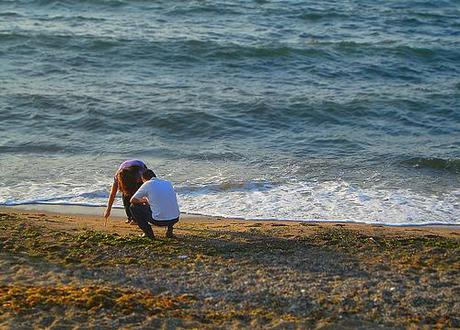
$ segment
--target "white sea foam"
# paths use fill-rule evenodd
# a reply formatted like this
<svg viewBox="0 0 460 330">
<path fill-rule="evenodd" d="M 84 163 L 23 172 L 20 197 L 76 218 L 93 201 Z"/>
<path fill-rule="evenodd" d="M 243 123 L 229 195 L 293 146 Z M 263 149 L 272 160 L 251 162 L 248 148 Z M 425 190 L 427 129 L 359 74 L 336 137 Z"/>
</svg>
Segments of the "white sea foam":
<svg viewBox="0 0 460 330">
<path fill-rule="evenodd" d="M 431 195 L 424 195 L 405 189 L 401 189 L 390 191 L 359 188 L 344 182 L 324 182 L 320 183 L 295 183 L 278 186 L 268 190 L 260 191 L 255 190 L 251 191 L 219 192 L 209 194 L 195 193 L 181 196 L 182 208 L 186 212 L 223 216 L 234 216 L 253 219 L 263 218 L 297 220 L 328 220 L 351 221 L 399 225 L 404 224 L 419 225 L 433 223 L 458 224 L 460 212 L 459 197 L 460 189 L 441 196 Z"/>
<path fill-rule="evenodd" d="M 258 184 L 251 183 L 235 185 L 229 188 L 228 183 L 224 184 L 224 189 L 216 189 L 216 184 L 191 187 L 178 186 L 180 207 L 183 212 L 224 217 L 236 217 L 248 219 L 275 219 L 308 221 L 309 220 L 334 221 L 347 221 L 396 225 L 408 224 L 413 225 L 434 224 L 460 224 L 460 190 L 456 190 L 440 195 L 424 194 L 406 189 L 398 189 L 394 190 L 356 187 L 344 181 L 328 182 L 294 182 L 280 185 Z M 0 204 L 7 205 L 28 204 L 32 203 L 101 206 L 105 205 L 108 192 L 105 187 L 95 183 L 91 188 L 81 186 L 69 187 L 65 185 L 28 185 L 24 184 L 13 189 L 4 188 L 0 189 Z M 122 207 L 119 200 L 115 203 L 115 207 Z"/>
</svg>

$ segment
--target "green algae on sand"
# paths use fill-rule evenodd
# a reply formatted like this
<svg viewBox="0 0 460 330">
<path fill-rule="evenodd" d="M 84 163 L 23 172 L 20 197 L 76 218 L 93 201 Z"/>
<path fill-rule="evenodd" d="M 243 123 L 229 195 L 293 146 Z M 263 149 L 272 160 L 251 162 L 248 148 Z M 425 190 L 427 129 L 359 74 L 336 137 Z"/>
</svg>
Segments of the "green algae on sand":
<svg viewBox="0 0 460 330">
<path fill-rule="evenodd" d="M 295 223 L 279 226 L 264 222 L 196 221 L 178 223 L 178 239 L 167 239 L 161 236 L 154 242 L 131 233 L 103 231 L 94 221 L 94 229 L 79 226 L 82 221 L 90 225 L 92 220 L 81 218 L 74 222 L 66 222 L 70 217 L 53 216 L 53 223 L 46 214 L 30 221 L 29 214 L 0 213 L 0 310 L 0 326 L 10 328 L 20 324 L 32 327 L 66 327 L 70 323 L 89 326 L 97 324 L 102 328 L 133 326 L 148 327 L 166 326 L 200 328 L 231 327 L 291 327 L 296 328 L 337 326 L 368 327 L 460 327 L 459 295 L 460 241 L 456 235 L 449 236 L 435 235 L 432 230 L 410 231 L 364 227 L 323 225 L 311 226 Z"/>
</svg>

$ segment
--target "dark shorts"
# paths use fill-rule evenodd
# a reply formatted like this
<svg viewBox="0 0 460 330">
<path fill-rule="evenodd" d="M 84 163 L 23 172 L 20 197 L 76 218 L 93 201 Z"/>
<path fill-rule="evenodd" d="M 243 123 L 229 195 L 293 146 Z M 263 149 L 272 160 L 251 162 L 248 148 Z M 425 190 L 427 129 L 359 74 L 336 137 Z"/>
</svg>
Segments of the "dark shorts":
<svg viewBox="0 0 460 330">
<path fill-rule="evenodd" d="M 177 219 L 167 220 L 156 220 L 154 219 L 148 220 L 148 222 L 156 226 L 170 226 L 176 224 L 179 220 L 179 218 L 175 218 Z"/>
<path fill-rule="evenodd" d="M 153 219 L 151 210 L 149 205 L 146 205 L 139 204 L 135 205 L 131 205 L 130 209 L 133 215 L 136 222 L 138 223 L 143 222 L 147 222 L 156 226 L 170 226 L 175 224 L 179 221 L 179 217 L 174 219 L 168 220 L 157 220 Z"/>
<path fill-rule="evenodd" d="M 168 227 L 168 231 L 172 230 L 174 224 L 178 222 L 179 218 L 164 221 L 158 220 L 153 219 L 151 210 L 149 205 L 141 205 L 131 205 L 130 209 L 134 218 L 134 219 L 137 224 L 146 235 L 148 237 L 153 239 L 154 237 L 153 231 L 151 225 L 152 224 L 156 226 Z"/>
</svg>

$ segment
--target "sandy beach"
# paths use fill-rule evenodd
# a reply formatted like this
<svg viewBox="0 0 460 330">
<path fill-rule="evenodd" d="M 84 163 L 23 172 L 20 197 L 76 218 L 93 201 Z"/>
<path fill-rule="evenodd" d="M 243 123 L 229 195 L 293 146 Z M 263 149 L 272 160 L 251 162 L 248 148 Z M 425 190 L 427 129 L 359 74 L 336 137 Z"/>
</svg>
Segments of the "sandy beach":
<svg viewBox="0 0 460 330">
<path fill-rule="evenodd" d="M 0 276 L 0 327 L 10 329 L 31 328 L 68 329 L 79 328 L 275 328 L 399 328 L 414 327 L 460 328 L 460 230 L 456 227 L 393 227 L 345 223 L 324 223 L 257 221 L 185 216 L 177 226 L 176 239 L 165 239 L 163 229 L 156 230 L 157 239 L 153 241 L 139 237 L 140 230 L 136 226 L 125 224 L 122 217 L 113 217 L 106 228 L 101 217 L 57 206 L 58 213 L 10 208 L 0 208 L 1 241 Z"/>
</svg>

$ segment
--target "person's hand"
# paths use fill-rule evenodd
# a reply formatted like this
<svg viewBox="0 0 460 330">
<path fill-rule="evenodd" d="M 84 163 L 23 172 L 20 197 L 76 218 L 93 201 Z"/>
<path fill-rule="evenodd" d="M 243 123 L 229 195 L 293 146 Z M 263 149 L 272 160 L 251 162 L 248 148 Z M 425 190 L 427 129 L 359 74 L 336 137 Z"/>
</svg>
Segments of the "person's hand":
<svg viewBox="0 0 460 330">
<path fill-rule="evenodd" d="M 107 226 L 108 218 L 110 217 L 111 211 L 110 209 L 106 209 L 104 213 L 105 223 L 104 221 L 104 226 Z"/>
</svg>

